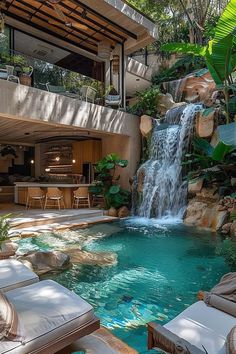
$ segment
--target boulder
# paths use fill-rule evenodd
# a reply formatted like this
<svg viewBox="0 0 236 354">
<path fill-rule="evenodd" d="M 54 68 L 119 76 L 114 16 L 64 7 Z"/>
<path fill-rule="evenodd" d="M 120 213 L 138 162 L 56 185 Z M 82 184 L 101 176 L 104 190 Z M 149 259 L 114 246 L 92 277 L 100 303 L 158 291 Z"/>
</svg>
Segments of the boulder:
<svg viewBox="0 0 236 354">
<path fill-rule="evenodd" d="M 197 112 L 196 117 L 196 133 L 199 137 L 204 138 L 208 138 L 212 136 L 214 131 L 215 118 L 216 114 L 216 110 L 212 110 L 210 113 L 205 116 L 203 113 L 203 111 Z"/>
<path fill-rule="evenodd" d="M 167 111 L 173 108 L 180 107 L 178 106 L 186 105 L 186 102 L 182 102 L 176 103 L 173 99 L 172 95 L 169 93 L 165 93 L 167 94 L 159 94 L 158 97 L 157 111 L 162 115 L 165 115 Z"/>
<path fill-rule="evenodd" d="M 187 207 L 184 221 L 185 225 L 194 226 L 214 231 L 221 230 L 224 224 L 228 223 L 229 217 L 229 211 L 217 211 L 217 204 L 198 201 L 197 199 L 192 199 L 189 203 Z"/>
<path fill-rule="evenodd" d="M 209 202 L 215 202 L 219 201 L 219 194 L 217 193 L 218 189 L 217 187 L 212 187 L 214 188 L 202 188 L 201 192 L 195 194 L 197 195 L 198 200 Z"/>
<path fill-rule="evenodd" d="M 227 211 L 218 211 L 217 213 L 216 211 L 215 224 L 215 229 L 218 231 L 222 229 L 223 225 L 228 223 L 229 217 L 229 212 Z"/>
<path fill-rule="evenodd" d="M 222 233 L 227 234 L 230 232 L 231 227 L 232 223 L 227 223 L 223 225 L 221 231 Z"/>
<path fill-rule="evenodd" d="M 190 180 L 188 183 L 188 192 L 189 194 L 193 194 L 195 195 L 196 193 L 200 193 L 202 189 L 204 180 L 203 178 L 200 178 L 196 180 Z"/>
<path fill-rule="evenodd" d="M 113 217 L 117 217 L 117 210 L 113 207 L 112 207 L 108 210 L 107 215 Z"/>
<path fill-rule="evenodd" d="M 152 117 L 151 117 L 147 115 L 143 115 L 142 117 L 141 115 L 140 129 L 142 136 L 146 138 L 148 137 L 152 130 Z"/>
<path fill-rule="evenodd" d="M 3 252 L 10 253 L 14 253 L 16 252 L 18 248 L 18 244 L 13 242 L 14 241 L 8 240 L 1 242 L 1 251 Z"/>
<path fill-rule="evenodd" d="M 124 218 L 130 216 L 130 212 L 128 208 L 125 206 L 124 206 L 118 209 L 118 217 L 120 218 Z"/>
<path fill-rule="evenodd" d="M 191 200 L 187 207 L 184 221 L 186 225 L 195 226 L 199 226 L 201 225 L 201 221 L 206 209 L 207 209 L 207 204 L 205 203 L 193 200 Z"/>
<path fill-rule="evenodd" d="M 47 273 L 53 271 L 61 271 L 70 267 L 71 265 L 70 259 L 69 255 L 66 254 L 60 251 L 52 251 L 44 252 L 38 251 L 40 252 L 32 252 L 21 257 L 21 259 L 31 263 L 33 270 L 39 275 Z"/>
<path fill-rule="evenodd" d="M 187 77 L 183 87 L 182 88 L 183 92 L 184 100 L 190 103 L 200 102 L 207 101 L 211 98 L 213 93 L 215 89 L 215 83 L 210 74 L 209 71 L 201 75 L 196 75 L 194 74 Z"/>
<path fill-rule="evenodd" d="M 215 82 L 208 71 L 202 70 L 196 73 L 191 74 L 181 79 L 162 83 L 162 87 L 163 87 L 165 91 L 171 93 L 175 101 L 185 101 L 189 103 L 204 102 L 211 105 L 211 101 L 214 102 L 215 98 L 214 92 L 216 88 Z"/>
<path fill-rule="evenodd" d="M 68 249 L 62 250 L 69 256 L 72 263 L 75 264 L 92 265 L 92 266 L 96 265 L 101 266 L 108 266 L 113 265 L 117 263 L 117 256 L 115 253 L 109 252 L 92 252 L 82 251 L 79 249 L 72 248 L 74 249 Z"/>
</svg>

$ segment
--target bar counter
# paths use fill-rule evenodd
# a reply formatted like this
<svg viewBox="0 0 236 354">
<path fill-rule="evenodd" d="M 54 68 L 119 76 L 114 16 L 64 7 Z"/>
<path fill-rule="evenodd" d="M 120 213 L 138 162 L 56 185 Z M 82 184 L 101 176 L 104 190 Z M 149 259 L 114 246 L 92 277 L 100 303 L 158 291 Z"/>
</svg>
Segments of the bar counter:
<svg viewBox="0 0 236 354">
<path fill-rule="evenodd" d="M 55 187 L 59 188 L 62 192 L 64 197 L 65 206 L 67 209 L 71 208 L 73 199 L 73 191 L 80 187 L 88 187 L 91 185 L 89 184 L 81 184 L 59 183 L 47 183 L 27 182 L 15 182 L 14 193 L 14 200 L 15 204 L 26 205 L 27 195 L 28 191 L 28 187 L 39 187 L 46 192 L 47 187 Z"/>
</svg>

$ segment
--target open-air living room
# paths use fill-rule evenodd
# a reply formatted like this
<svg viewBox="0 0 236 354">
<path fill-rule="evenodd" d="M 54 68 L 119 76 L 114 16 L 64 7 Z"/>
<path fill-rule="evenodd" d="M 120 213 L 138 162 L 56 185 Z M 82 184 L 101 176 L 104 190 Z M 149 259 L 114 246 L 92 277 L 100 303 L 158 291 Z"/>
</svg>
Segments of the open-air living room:
<svg viewBox="0 0 236 354">
<path fill-rule="evenodd" d="M 189 354 L 236 354 L 236 137 L 235 54 L 236 0 L 181 1 L 131 0 L 1 0 L 0 5 L 0 354 L 146 354 L 150 353 Z"/>
</svg>

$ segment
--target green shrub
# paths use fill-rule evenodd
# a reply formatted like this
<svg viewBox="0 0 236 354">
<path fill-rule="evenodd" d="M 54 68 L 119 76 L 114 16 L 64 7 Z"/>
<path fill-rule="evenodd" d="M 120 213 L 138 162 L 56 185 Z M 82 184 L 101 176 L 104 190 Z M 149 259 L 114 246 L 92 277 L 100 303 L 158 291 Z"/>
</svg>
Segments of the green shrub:
<svg viewBox="0 0 236 354">
<path fill-rule="evenodd" d="M 227 239 L 223 241 L 223 243 L 222 247 L 217 250 L 217 254 L 224 257 L 226 263 L 230 268 L 232 271 L 236 271 L 236 243 L 229 239 Z"/>
</svg>

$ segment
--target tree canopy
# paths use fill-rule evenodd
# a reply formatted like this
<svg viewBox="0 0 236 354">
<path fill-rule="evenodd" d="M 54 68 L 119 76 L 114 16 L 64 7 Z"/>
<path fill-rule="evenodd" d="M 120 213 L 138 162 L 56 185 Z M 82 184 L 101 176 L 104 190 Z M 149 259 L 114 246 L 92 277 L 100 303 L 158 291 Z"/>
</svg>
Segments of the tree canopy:
<svg viewBox="0 0 236 354">
<path fill-rule="evenodd" d="M 157 42 L 157 47 L 159 41 L 163 42 L 184 41 L 189 41 L 192 43 L 198 43 L 202 44 L 206 40 L 210 39 L 214 34 L 212 31 L 221 13 L 228 2 L 227 0 L 126 0 L 132 5 L 151 17 L 157 24 L 159 29 L 159 39 Z"/>
</svg>

